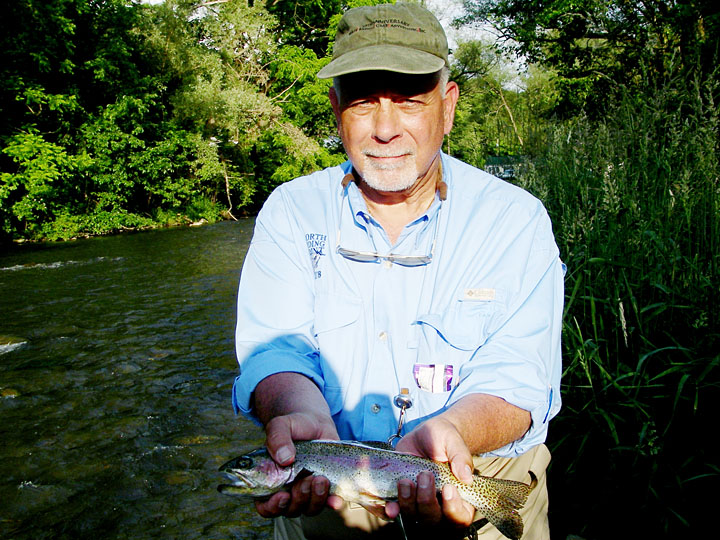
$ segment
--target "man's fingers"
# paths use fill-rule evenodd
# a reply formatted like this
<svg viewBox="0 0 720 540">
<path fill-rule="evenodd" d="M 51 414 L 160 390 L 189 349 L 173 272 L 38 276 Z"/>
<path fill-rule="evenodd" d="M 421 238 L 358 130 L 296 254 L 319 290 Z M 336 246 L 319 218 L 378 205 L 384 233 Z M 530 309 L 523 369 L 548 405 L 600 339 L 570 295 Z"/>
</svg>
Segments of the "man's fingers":
<svg viewBox="0 0 720 540">
<path fill-rule="evenodd" d="M 291 497 L 290 493 L 284 492 L 280 492 L 273 495 L 269 500 L 255 503 L 257 511 L 262 517 L 269 518 L 273 518 L 284 514 L 290 503 Z"/>
<path fill-rule="evenodd" d="M 313 478 L 311 475 L 294 483 L 291 489 L 291 497 L 290 502 L 284 514 L 286 517 L 296 517 L 302 514 L 308 506 L 311 496 L 311 490 Z"/>
<path fill-rule="evenodd" d="M 257 511 L 262 517 L 273 518 L 281 515 L 289 517 L 296 517 L 300 515 L 314 515 L 319 513 L 325 506 L 328 499 L 330 484 L 326 478 L 318 476 L 309 476 L 295 482 L 289 492 L 278 492 L 265 502 L 256 502 Z M 337 503 L 336 498 L 342 506 L 342 499 L 335 497 L 332 503 Z"/>
<path fill-rule="evenodd" d="M 461 499 L 457 490 L 454 486 L 448 484 L 443 487 L 442 492 L 442 510 L 445 517 L 449 520 L 459 525 L 468 526 L 472 523 L 475 513 L 475 509 L 470 505 Z"/>
<path fill-rule="evenodd" d="M 385 509 L 385 514 L 390 520 L 394 520 L 400 513 L 400 505 L 396 502 L 391 501 L 386 504 Z"/>
<path fill-rule="evenodd" d="M 442 517 L 442 510 L 438 501 L 436 491 L 434 477 L 430 472 L 421 472 L 417 477 L 416 497 L 417 511 L 417 518 L 419 522 L 430 524 L 438 523 Z"/>
<path fill-rule="evenodd" d="M 327 506 L 328 506 L 334 510 L 338 511 L 342 509 L 345 503 L 342 497 L 335 495 L 329 495 L 326 501 Z M 392 515 L 391 519 L 395 517 Z"/>
<path fill-rule="evenodd" d="M 442 517 L 442 508 L 438 502 L 433 473 L 423 472 L 417 476 L 417 484 L 407 479 L 403 479 L 398 482 L 398 508 L 401 514 L 411 520 L 426 524 L 433 524 L 439 522 Z M 386 508 L 386 514 L 391 518 L 396 515 L 395 508 L 389 502 Z"/>
<path fill-rule="evenodd" d="M 329 493 L 329 481 L 324 477 L 313 477 L 310 492 L 310 500 L 304 513 L 307 515 L 315 515 L 321 512 L 325 506 Z"/>
<path fill-rule="evenodd" d="M 417 512 L 416 505 L 416 487 L 414 483 L 407 479 L 403 479 L 398 482 L 398 506 L 399 512 L 406 516 L 410 516 L 414 519 Z M 394 512 L 395 508 L 386 506 L 386 512 L 389 517 L 396 517 L 390 515 L 390 512 Z"/>
<path fill-rule="evenodd" d="M 470 464 L 467 463 L 466 456 L 459 456 L 454 458 L 450 457 L 450 465 L 453 475 L 462 482 L 469 485 L 473 483 L 473 470 Z"/>
</svg>

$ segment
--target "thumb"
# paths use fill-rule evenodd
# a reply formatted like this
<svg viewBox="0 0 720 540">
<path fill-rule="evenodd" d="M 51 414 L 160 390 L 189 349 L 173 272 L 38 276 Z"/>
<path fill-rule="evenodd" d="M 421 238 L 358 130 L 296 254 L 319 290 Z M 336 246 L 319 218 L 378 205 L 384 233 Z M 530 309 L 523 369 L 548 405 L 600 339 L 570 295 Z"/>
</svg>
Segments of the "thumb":
<svg viewBox="0 0 720 540">
<path fill-rule="evenodd" d="M 290 465 L 295 459 L 295 447 L 293 443 L 292 432 L 292 425 L 288 418 L 284 416 L 280 416 L 274 418 L 267 423 L 266 428 L 266 446 L 271 456 L 275 462 L 282 466 Z"/>
<path fill-rule="evenodd" d="M 458 433 L 458 437 L 449 437 L 447 443 L 446 450 L 450 468 L 454 476 L 462 482 L 466 484 L 472 484 L 473 480 L 473 463 L 472 456 L 466 445 Z"/>
</svg>

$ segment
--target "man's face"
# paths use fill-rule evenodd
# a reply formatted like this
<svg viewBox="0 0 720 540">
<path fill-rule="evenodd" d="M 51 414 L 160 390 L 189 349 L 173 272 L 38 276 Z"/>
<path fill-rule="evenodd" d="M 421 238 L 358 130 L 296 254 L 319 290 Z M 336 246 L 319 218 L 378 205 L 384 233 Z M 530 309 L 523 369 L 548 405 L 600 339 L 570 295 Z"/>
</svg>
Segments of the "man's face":
<svg viewBox="0 0 720 540">
<path fill-rule="evenodd" d="M 347 154 L 355 169 L 368 186 L 376 190 L 390 192 L 403 191 L 411 187 L 428 172 L 439 152 L 445 135 L 451 131 L 458 94 L 457 84 L 449 83 L 441 88 L 436 75 L 413 76 L 381 71 L 346 75 L 341 78 L 340 97 L 331 89 L 330 97 L 338 124 L 338 130 Z"/>
</svg>

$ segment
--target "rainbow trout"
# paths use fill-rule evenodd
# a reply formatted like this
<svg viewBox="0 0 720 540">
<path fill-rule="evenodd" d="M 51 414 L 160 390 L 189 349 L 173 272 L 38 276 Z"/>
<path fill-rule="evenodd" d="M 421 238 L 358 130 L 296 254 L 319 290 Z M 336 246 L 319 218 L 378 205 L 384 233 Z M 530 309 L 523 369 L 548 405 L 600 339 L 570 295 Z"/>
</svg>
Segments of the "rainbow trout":
<svg viewBox="0 0 720 540">
<path fill-rule="evenodd" d="M 264 447 L 225 463 L 220 469 L 232 483 L 218 486 L 218 492 L 241 497 L 265 498 L 287 487 L 303 470 L 329 479 L 331 493 L 341 496 L 346 501 L 359 503 L 375 514 L 386 501 L 397 500 L 397 481 L 404 478 L 415 481 L 419 472 L 429 471 L 434 474 L 436 487 L 440 491 L 445 484 L 454 484 L 463 499 L 474 507 L 505 536 L 512 539 L 519 539 L 523 532 L 523 523 L 518 511 L 525 503 L 528 495 L 534 486 L 515 481 L 475 475 L 472 485 L 468 485 L 457 480 L 446 463 L 440 463 L 416 456 L 353 441 L 296 441 L 296 461 L 284 468 L 274 462 Z"/>
</svg>

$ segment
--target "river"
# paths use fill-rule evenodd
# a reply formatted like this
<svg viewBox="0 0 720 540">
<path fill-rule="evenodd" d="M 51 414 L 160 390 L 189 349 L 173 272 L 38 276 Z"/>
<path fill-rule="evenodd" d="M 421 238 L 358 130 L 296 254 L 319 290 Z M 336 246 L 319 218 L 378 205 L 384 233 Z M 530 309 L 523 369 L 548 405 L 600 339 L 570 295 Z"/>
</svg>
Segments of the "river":
<svg viewBox="0 0 720 540">
<path fill-rule="evenodd" d="M 252 231 L 253 219 L 197 227 L 158 230 L 44 245 L 20 245 L 0 253 L 0 538 L 223 538 L 264 539 L 273 537 L 269 522 L 255 514 L 253 506 L 219 494 L 215 487 L 222 479 L 217 470 L 222 463 L 246 449 L 262 444 L 262 430 L 232 412 L 229 392 L 237 370 L 233 347 L 237 282 Z"/>
</svg>

